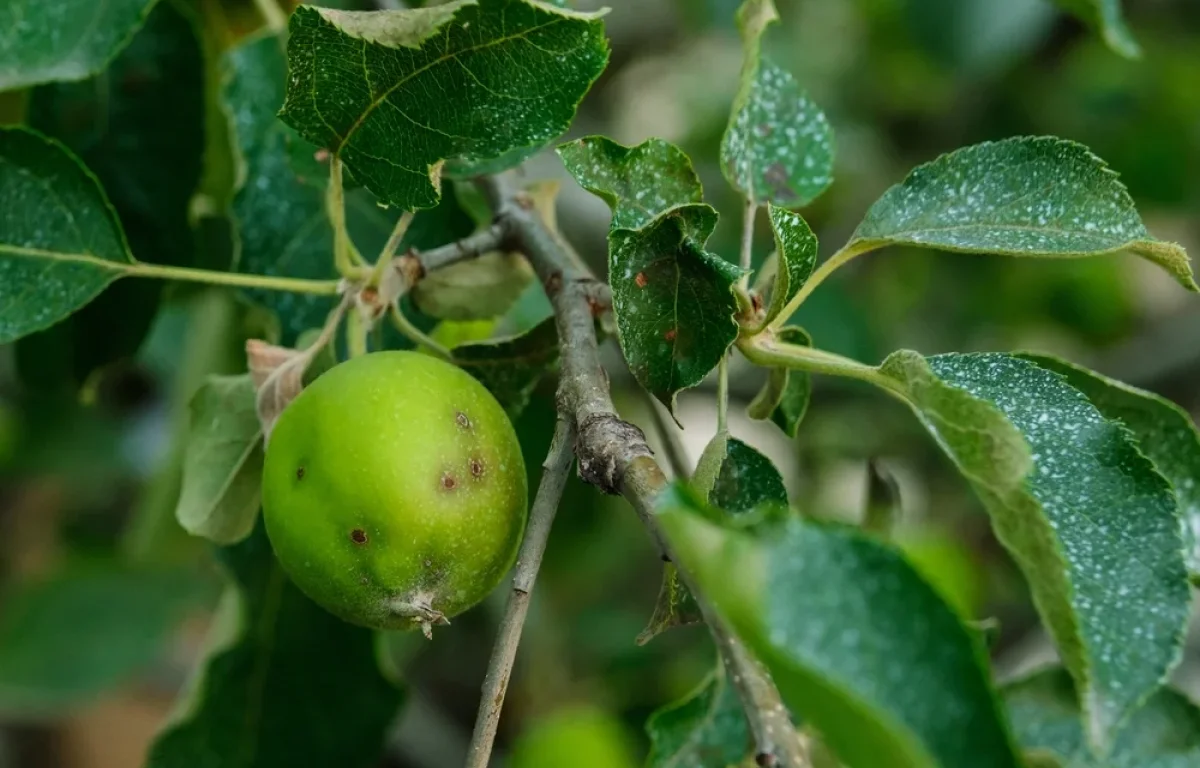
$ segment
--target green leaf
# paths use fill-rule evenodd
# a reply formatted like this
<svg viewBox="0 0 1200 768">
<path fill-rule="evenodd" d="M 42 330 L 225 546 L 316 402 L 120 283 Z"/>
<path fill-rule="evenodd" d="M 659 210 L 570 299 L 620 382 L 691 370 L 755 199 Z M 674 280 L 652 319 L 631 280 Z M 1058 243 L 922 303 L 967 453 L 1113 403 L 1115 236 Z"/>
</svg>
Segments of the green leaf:
<svg viewBox="0 0 1200 768">
<path fill-rule="evenodd" d="M 692 481 L 692 488 L 714 508 L 715 521 L 726 521 L 737 518 L 759 508 L 786 508 L 788 504 L 787 492 L 781 476 L 770 460 L 752 447 L 722 431 L 709 442 L 699 460 Z M 668 629 L 702 622 L 703 618 L 694 597 L 681 580 L 674 564 L 665 563 L 663 580 L 654 612 L 647 626 L 637 638 L 638 644 L 644 644 Z"/>
<path fill-rule="evenodd" d="M 494 318 L 504 314 L 515 302 L 534 278 L 532 269 L 522 254 L 493 252 L 471 260 L 457 263 L 431 272 L 418 282 L 411 294 L 415 305 L 425 314 L 434 318 L 460 321 Z"/>
<path fill-rule="evenodd" d="M 850 768 L 957 768 L 1016 768 L 1018 761 L 990 683 L 983 649 L 954 613 L 895 550 L 853 530 L 786 517 L 755 535 L 714 524 L 700 505 L 677 486 L 661 496 L 657 514 L 681 561 L 724 619 L 768 668 L 790 711 L 820 732 L 827 746 Z"/>
<path fill-rule="evenodd" d="M 6 718 L 37 719 L 61 716 L 64 711 L 93 702 L 100 694 L 125 682 L 164 652 L 171 633 L 200 595 L 199 583 L 189 574 L 173 570 L 127 568 L 115 565 L 71 567 L 45 580 L 10 585 L 4 596 L 4 609 L 0 616 L 0 711 Z"/>
<path fill-rule="evenodd" d="M 579 13 L 525 0 L 461 0 L 427 9 L 400 11 L 348 12 L 301 6 L 292 16 L 290 26 L 288 95 L 280 116 L 306 138 L 337 153 L 361 182 L 384 200 L 405 210 L 433 207 L 438 201 L 442 161 L 455 158 L 474 164 L 522 148 L 543 145 L 567 130 L 578 104 L 607 63 L 608 51 L 599 15 Z"/>
<path fill-rule="evenodd" d="M 669 562 L 664 564 L 663 578 L 653 614 L 645 629 L 636 637 L 637 645 L 644 645 L 662 633 L 674 627 L 688 626 L 703 623 L 703 617 L 695 598 L 680 580 L 676 566 Z"/>
<path fill-rule="evenodd" d="M 318 150 L 277 118 L 276 113 L 284 98 L 287 67 L 279 39 L 259 35 L 229 52 L 225 64 L 227 76 L 223 97 L 232 123 L 232 134 L 242 160 L 241 182 L 231 205 L 239 241 L 236 270 L 256 274 L 329 279 L 338 277 L 333 260 L 333 234 L 325 204 L 328 168 L 313 158 Z M 280 316 L 283 343 L 290 344 L 305 330 L 322 326 L 337 299 L 272 291 L 246 291 L 247 296 Z M 472 222 L 458 207 L 452 193 L 437 208 L 417 214 L 399 248 L 440 246 L 471 232 Z M 378 253 L 390 235 L 396 218 L 378 207 L 373 197 L 361 188 L 346 193 L 347 226 L 358 247 L 366 254 Z"/>
<path fill-rule="evenodd" d="M 231 50 L 226 57 L 223 99 L 231 119 L 231 134 L 242 161 L 239 185 L 231 206 L 237 234 L 236 270 L 245 273 L 327 279 L 337 277 L 333 262 L 333 233 L 325 209 L 325 176 L 299 176 L 288 159 L 304 141 L 275 116 L 283 98 L 287 72 L 280 40 L 270 36 L 258 36 Z M 307 329 L 324 325 L 325 318 L 336 302 L 332 297 L 297 295 L 272 291 L 246 291 L 247 297 L 280 316 L 283 343 L 287 344 Z"/>
<path fill-rule="evenodd" d="M 751 751 L 751 736 L 739 697 L 729 682 L 722 667 L 718 666 L 699 687 L 683 699 L 655 711 L 646 722 L 646 730 L 651 742 L 651 748 L 646 763 L 646 768 L 710 768 L 740 765 Z"/>
<path fill-rule="evenodd" d="M 776 271 L 766 322 L 772 321 L 807 281 L 813 272 L 817 260 L 818 241 L 808 224 L 800 215 L 769 204 L 768 213 L 775 239 L 778 264 Z"/>
<path fill-rule="evenodd" d="M 687 155 L 675 145 L 655 137 L 633 147 L 626 147 L 602 136 L 590 136 L 559 146 L 557 150 L 567 170 L 583 188 L 603 199 L 613 211 L 611 229 L 641 229 L 666 211 L 677 206 L 704 201 L 702 185 Z"/>
<path fill-rule="evenodd" d="M 1065 377 L 1070 385 L 1084 394 L 1092 404 L 1108 419 L 1119 422 L 1131 431 L 1141 451 L 1171 484 L 1177 501 L 1188 568 L 1193 582 L 1200 581 L 1200 435 L 1187 412 L 1171 401 L 1048 355 L 1020 354 L 1023 358 Z"/>
<path fill-rule="evenodd" d="M 60 143 L 23 128 L 0 129 L 0 345 L 53 325 L 89 302 L 134 262 L 119 222 L 96 178 Z"/>
<path fill-rule="evenodd" d="M 176 517 L 188 532 L 224 545 L 240 541 L 252 531 L 257 516 L 260 500 L 263 453 L 262 429 L 256 408 L 256 391 L 248 374 L 239 376 L 210 376 L 195 394 L 190 404 L 191 426 L 186 445 L 181 488 Z"/>
<path fill-rule="evenodd" d="M 454 362 L 480 381 L 503 407 L 511 419 L 515 419 L 525 408 L 535 387 L 557 362 L 559 350 L 555 321 L 551 318 L 541 323 L 531 330 L 519 336 L 465 344 L 455 347 L 452 351 Z"/>
<path fill-rule="evenodd" d="M 154 5 L 155 0 L 54 0 L 7 0 L 0 8 L 0 28 L 6 31 L 0 38 L 0 92 L 46 82 L 83 79 L 100 71 L 130 39 Z"/>
<path fill-rule="evenodd" d="M 1127 58 L 1136 59 L 1141 57 L 1141 49 L 1124 20 L 1121 8 L 1120 0 L 1056 0 L 1058 4 L 1080 18 L 1099 32 L 1110 49 Z"/>
<path fill-rule="evenodd" d="M 1114 730 L 1165 678 L 1178 659 L 1190 603 L 1179 520 L 1170 486 L 1139 451 L 1127 429 L 1109 420 L 1062 377 L 1024 360 L 1001 354 L 942 355 L 926 360 L 914 352 L 897 352 L 886 360 L 879 370 L 894 380 L 923 423 L 973 486 L 990 513 L 998 538 L 1011 552 L 1029 582 L 1036 605 L 1056 641 L 1065 664 L 1079 684 L 1089 737 L 1098 748 L 1109 742 Z"/>
<path fill-rule="evenodd" d="M 94 173 L 112 203 L 135 258 L 143 262 L 187 266 L 195 264 L 196 243 L 188 213 L 199 182 L 205 145 L 204 118 L 204 63 L 191 8 L 178 2 L 158 3 L 132 41 L 102 73 L 84 82 L 45 85 L 30 93 L 28 122 L 32 128 L 63 142 Z M 158 309 L 164 282 L 157 280 L 128 280 L 115 283 L 63 325 L 22 340 L 21 346 L 39 346 L 41 351 L 20 350 L 22 377 L 47 384 L 44 358 L 51 357 L 59 369 L 65 364 L 74 384 L 81 384 L 94 369 L 133 356 L 144 340 Z"/>
<path fill-rule="evenodd" d="M 737 336 L 737 326 L 733 318 L 737 306 L 731 288 L 742 272 L 738 267 L 703 249 L 717 222 L 717 211 L 704 204 L 691 204 L 670 209 L 639 230 L 616 229 L 609 234 L 609 275 L 621 348 L 637 381 L 673 411 L 675 396 L 681 390 L 697 385 L 719 362 Z"/>
<path fill-rule="evenodd" d="M 1200 290 L 1194 282 L 1188 257 L 1181 246 L 1151 238 L 1117 174 L 1083 145 L 1052 137 L 1021 137 L 979 144 L 951 152 L 915 169 L 902 183 L 893 186 L 871 207 L 844 250 L 851 255 L 898 243 L 949 251 L 1049 258 L 1076 258 L 1128 251 L 1159 264 L 1188 290 Z"/>
<path fill-rule="evenodd" d="M 1081 726 L 1076 694 L 1069 674 L 1060 668 L 1045 669 L 1006 687 L 1004 694 L 1017 740 L 1031 754 L 1049 754 L 1058 759 L 1062 768 L 1186 768 L 1200 764 L 1200 709 L 1183 694 L 1169 688 L 1158 689 L 1133 715 L 1115 739 L 1111 752 L 1104 758 L 1097 757 L 1091 752 Z"/>
<path fill-rule="evenodd" d="M 763 505 L 788 505 L 788 497 L 781 475 L 769 459 L 752 447 L 724 432 L 720 432 L 710 442 L 699 460 L 692 485 L 713 507 L 732 515 L 748 512 Z"/>
<path fill-rule="evenodd" d="M 267 766 L 340 766 L 360 768 L 376 765 L 383 748 L 385 735 L 403 695 L 378 672 L 373 632 L 342 622 L 307 599 L 288 580 L 274 558 L 261 522 L 249 538 L 219 552 L 231 579 L 217 619 L 210 652 L 184 708 L 151 747 L 147 768 L 261 768 Z"/>
<path fill-rule="evenodd" d="M 745 0 L 737 15 L 745 52 L 740 86 L 721 145 L 721 167 L 729 183 L 750 200 L 759 204 L 772 203 L 789 209 L 809 204 L 831 184 L 834 149 L 832 130 L 824 114 L 808 97 L 790 73 L 778 66 L 761 51 L 763 33 L 779 18 L 772 0 Z"/>
<path fill-rule="evenodd" d="M 807 372 L 782 368 L 770 368 L 763 388 L 746 409 L 751 418 L 759 420 L 769 419 L 792 439 L 797 435 L 799 425 L 806 413 L 811 395 L 811 376 Z M 812 346 L 811 337 L 802 329 L 795 326 L 784 326 L 777 331 L 777 338 L 782 342 L 804 346 Z"/>
</svg>

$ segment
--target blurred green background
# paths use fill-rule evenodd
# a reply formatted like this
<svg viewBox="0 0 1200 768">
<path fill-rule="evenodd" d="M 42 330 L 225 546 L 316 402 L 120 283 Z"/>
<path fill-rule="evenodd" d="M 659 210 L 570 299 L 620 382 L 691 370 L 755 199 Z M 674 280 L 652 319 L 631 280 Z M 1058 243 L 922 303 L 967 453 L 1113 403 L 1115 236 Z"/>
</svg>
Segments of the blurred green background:
<svg viewBox="0 0 1200 768">
<path fill-rule="evenodd" d="M 262 332 L 263 317 L 220 290 L 169 288 L 143 343 L 117 363 L 92 370 L 86 344 L 0 347 L 0 766 L 86 768 L 136 766 L 196 660 L 221 588 L 205 544 L 184 535 L 173 519 L 185 404 L 205 373 L 239 371 L 241 342 Z M 1200 4 L 1192 0 L 1125 0 L 1126 16 L 1144 52 L 1140 61 L 1123 59 L 1048 0 L 776 0 L 783 20 L 767 44 L 825 110 L 837 133 L 835 185 L 805 212 L 827 255 L 845 241 L 872 200 L 916 165 L 959 146 L 1015 135 L 1051 134 L 1083 142 L 1121 173 L 1152 233 L 1200 253 Z M 892 249 L 856 261 L 813 295 L 798 317 L 822 347 L 872 363 L 899 346 L 923 351 L 1028 349 L 1054 352 L 1170 398 L 1194 413 L 1200 406 L 1200 304 L 1152 266 L 1130 257 L 1052 263 Z M 641 726 L 651 711 L 691 691 L 715 658 L 702 629 L 674 630 L 641 647 L 633 641 L 651 615 L 661 566 L 641 526 L 622 501 L 602 496 L 572 479 L 551 540 L 501 726 L 500 750 L 513 768 L 565 765 L 607 768 L 639 765 L 647 747 Z M 868 461 L 877 460 L 899 481 L 904 505 L 899 540 L 963 614 L 1000 623 L 993 654 L 1002 677 L 1052 658 L 1019 575 L 992 536 L 982 508 L 906 410 L 871 390 L 821 379 L 797 441 L 739 415 L 761 381 L 746 365 L 733 366 L 733 433 L 771 456 L 784 473 L 794 504 L 815 515 L 854 520 L 865 503 Z M 724 222 L 709 247 L 733 258 L 740 225 L 739 201 L 720 176 L 716 153 L 737 83 L 741 49 L 732 20 L 737 0 L 613 0 L 608 22 L 612 64 L 585 102 L 571 135 L 604 133 L 626 144 L 659 135 L 690 153 Z M 421 768 L 461 764 L 504 591 L 427 643 L 412 636 L 393 637 L 386 650 L 411 686 L 383 766 Z M 563 232 L 602 271 L 608 209 L 569 181 L 552 152 L 528 162 L 526 177 L 563 179 L 558 214 Z M 694 461 L 715 428 L 715 386 L 710 382 L 680 397 L 681 439 Z M 553 382 L 544 383 L 518 425 L 531 471 L 542 463 L 553 422 Z M 611 345 L 606 355 L 622 414 L 649 428 L 648 408 Z M 1182 688 L 1200 696 L 1200 641 L 1195 637 L 1177 676 Z M 249 2 L 222 0 L 233 25 L 255 23 Z M 755 259 L 768 256 L 772 238 L 760 215 Z M 546 311 L 534 295 L 527 308 L 531 316 Z"/>
</svg>

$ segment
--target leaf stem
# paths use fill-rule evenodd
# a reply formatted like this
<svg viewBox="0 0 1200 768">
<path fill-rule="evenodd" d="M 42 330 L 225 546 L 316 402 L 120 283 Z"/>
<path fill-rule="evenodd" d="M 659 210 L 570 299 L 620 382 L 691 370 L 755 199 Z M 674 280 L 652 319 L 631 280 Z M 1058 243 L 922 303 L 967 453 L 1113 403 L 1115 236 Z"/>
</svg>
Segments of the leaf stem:
<svg viewBox="0 0 1200 768">
<path fill-rule="evenodd" d="M 465 768 L 486 768 L 488 764 L 530 599 L 552 526 L 574 459 L 575 428 L 571 419 L 560 414 L 548 454 L 543 464 L 543 473 L 531 511 L 528 526 L 518 555 L 512 588 L 498 632 L 482 687 L 482 694 Z"/>
<path fill-rule="evenodd" d="M 368 340 L 369 328 L 363 319 L 361 311 L 356 310 L 349 313 L 346 319 L 345 328 L 347 351 L 350 358 L 358 357 L 368 353 Z"/>
<path fill-rule="evenodd" d="M 859 241 L 852 241 L 834 254 L 817 268 L 806 282 L 768 326 L 772 329 L 777 329 L 783 326 L 816 288 L 837 269 L 857 256 L 872 250 L 875 246 L 869 242 Z"/>
<path fill-rule="evenodd" d="M 181 267 L 174 267 L 142 262 L 138 262 L 128 265 L 120 265 L 122 276 L 153 278 L 257 289 L 321 295 L 336 295 L 342 290 L 341 280 L 318 280 L 260 275 Z"/>
<path fill-rule="evenodd" d="M 370 284 L 378 285 L 384 270 L 390 265 L 414 218 L 413 212 L 405 210 L 400 217 L 379 256 L 373 271 Z"/>
<path fill-rule="evenodd" d="M 279 35 L 286 30 L 288 23 L 288 17 L 286 13 L 276 0 L 254 0 L 255 6 L 262 19 L 272 34 Z"/>
<path fill-rule="evenodd" d="M 728 419 L 729 384 L 729 363 L 730 355 L 728 350 L 722 357 L 718 366 L 717 407 L 717 432 L 727 431 Z"/>
<path fill-rule="evenodd" d="M 348 279 L 353 279 L 359 276 L 358 267 L 364 266 L 363 260 L 350 238 L 346 225 L 342 164 L 340 158 L 333 154 L 330 159 L 330 177 L 327 189 L 326 202 L 327 214 L 334 231 L 334 261 L 339 274 Z"/>
<path fill-rule="evenodd" d="M 842 356 L 819 349 L 776 341 L 765 334 L 740 340 L 737 345 L 749 361 L 761 366 L 794 369 L 855 379 L 873 384 L 907 401 L 908 395 L 901 383 L 883 374 L 876 368 Z"/>
<path fill-rule="evenodd" d="M 741 242 L 739 257 L 739 265 L 746 273 L 741 279 L 741 284 L 743 288 L 749 284 L 749 271 L 751 267 L 754 230 L 757 211 L 759 206 L 752 198 L 747 198 L 743 212 L 743 222 Z"/>
<path fill-rule="evenodd" d="M 424 347 L 429 351 L 445 360 L 449 361 L 453 359 L 452 352 L 416 327 L 403 312 L 399 307 L 397 303 L 393 303 L 390 308 L 390 312 L 393 324 L 399 332 L 419 347 Z"/>
</svg>

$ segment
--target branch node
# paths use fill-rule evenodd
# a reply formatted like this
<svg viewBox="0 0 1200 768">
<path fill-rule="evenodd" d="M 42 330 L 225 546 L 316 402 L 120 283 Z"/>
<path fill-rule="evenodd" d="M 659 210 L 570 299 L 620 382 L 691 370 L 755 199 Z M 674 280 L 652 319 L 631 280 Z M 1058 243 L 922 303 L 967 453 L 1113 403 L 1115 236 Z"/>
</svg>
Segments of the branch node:
<svg viewBox="0 0 1200 768">
<path fill-rule="evenodd" d="M 625 469 L 633 459 L 639 456 L 651 456 L 652 452 L 641 429 L 609 412 L 600 412 L 587 415 L 580 423 L 575 447 L 580 478 L 611 495 L 619 495 L 621 481 Z"/>
</svg>

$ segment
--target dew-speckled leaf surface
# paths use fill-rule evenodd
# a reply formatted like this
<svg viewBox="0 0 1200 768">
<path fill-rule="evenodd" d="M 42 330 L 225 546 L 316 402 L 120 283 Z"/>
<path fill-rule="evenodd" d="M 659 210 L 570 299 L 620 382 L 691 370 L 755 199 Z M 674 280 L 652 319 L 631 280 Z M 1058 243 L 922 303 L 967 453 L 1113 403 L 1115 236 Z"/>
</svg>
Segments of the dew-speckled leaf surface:
<svg viewBox="0 0 1200 768">
<path fill-rule="evenodd" d="M 188 532 L 222 544 L 235 543 L 251 533 L 260 506 L 263 454 L 262 429 L 256 408 L 256 392 L 249 374 L 238 376 L 210 376 L 193 397 L 190 406 L 191 423 L 186 445 L 180 494 L 176 515 L 180 523 Z"/>
<path fill-rule="evenodd" d="M 1187 289 L 1197 290 L 1187 255 L 1181 246 L 1154 239 L 1146 229 L 1118 175 L 1083 145 L 1052 137 L 1020 137 L 975 145 L 951 152 L 915 169 L 903 182 L 890 188 L 868 211 L 846 248 L 858 253 L 893 244 L 907 244 L 951 251 L 1049 258 L 1074 258 L 1129 251 L 1159 264 Z"/>
<path fill-rule="evenodd" d="M 63 145 L 23 128 L 0 129 L 0 345 L 57 323 L 92 299 L 134 262 L 118 220 L 96 179 Z"/>
<path fill-rule="evenodd" d="M 683 699 L 654 711 L 646 723 L 646 731 L 652 744 L 645 768 L 724 768 L 741 765 L 751 751 L 751 735 L 736 691 L 730 683 L 723 669 L 719 665 L 697 689 Z"/>
<path fill-rule="evenodd" d="M 238 247 L 235 265 L 238 272 L 319 279 L 335 279 L 332 230 L 325 211 L 325 177 L 298 174 L 289 159 L 296 145 L 305 142 L 275 115 L 283 100 L 286 77 L 286 63 L 280 41 L 270 36 L 259 36 L 230 51 L 226 59 L 226 81 L 223 98 L 231 119 L 232 137 L 242 160 L 241 184 L 234 197 L 231 210 L 237 227 Z M 336 301 L 330 297 L 250 290 L 246 296 L 279 315 L 283 343 L 288 344 L 308 328 L 321 327 Z"/>
<path fill-rule="evenodd" d="M 770 368 L 768 372 L 768 377 L 761 390 L 747 408 L 747 413 L 752 419 L 763 420 L 770 419 L 789 437 L 795 437 L 808 407 L 811 396 L 811 376 L 808 372 L 783 368 Z M 776 333 L 779 341 L 802 346 L 811 346 L 811 337 L 801 328 L 794 326 L 785 326 Z"/>
<path fill-rule="evenodd" d="M 226 84 L 223 96 L 231 121 L 233 138 L 242 159 L 243 178 L 231 204 L 238 235 L 237 272 L 328 280 L 338 277 L 333 261 L 333 233 L 324 205 L 329 166 L 315 159 L 316 148 L 279 120 L 276 113 L 285 96 L 286 64 L 280 40 L 261 35 L 232 50 L 226 57 Z M 332 297 L 250 290 L 246 295 L 279 315 L 283 343 L 292 343 L 305 330 L 322 326 L 335 301 Z M 363 255 L 373 259 L 389 236 L 399 213 L 379 208 L 371 195 L 361 188 L 346 192 L 347 227 Z M 416 215 L 400 249 L 444 244 L 469 233 L 471 225 L 449 194 L 442 206 Z"/>
<path fill-rule="evenodd" d="M 737 308 L 731 288 L 742 272 L 738 267 L 703 249 L 718 220 L 715 209 L 701 203 L 672 208 L 639 230 L 613 230 L 609 236 L 609 274 L 620 343 L 627 362 L 639 383 L 673 411 L 676 392 L 697 385 L 717 365 L 737 336 L 737 326 L 732 318 Z"/>
<path fill-rule="evenodd" d="M 370 768 L 380 760 L 388 730 L 403 694 L 382 676 L 377 665 L 374 632 L 346 623 L 315 605 L 288 581 L 275 559 L 261 522 L 253 534 L 239 544 L 219 550 L 231 579 L 218 613 L 201 674 L 195 679 L 185 708 L 153 743 L 146 768 L 271 768 L 289 766 L 344 766 L 348 768 Z"/>
<path fill-rule="evenodd" d="M 0 7 L 0 92 L 41 83 L 83 79 L 102 70 L 132 36 L 157 0 L 5 0 Z"/>
<path fill-rule="evenodd" d="M 1064 663 L 1078 682 L 1089 736 L 1097 747 L 1109 742 L 1115 729 L 1164 678 L 1177 661 L 1190 603 L 1179 520 L 1171 487 L 1139 451 L 1128 430 L 1108 418 L 1059 375 L 1013 356 L 998 354 L 940 355 L 927 360 L 912 352 L 898 352 L 885 361 L 880 370 L 900 383 L 921 420 L 971 483 L 989 511 L 998 537 L 1011 552 L 1028 580 L 1038 608 L 1057 643 Z"/>
<path fill-rule="evenodd" d="M 778 264 L 766 319 L 768 323 L 777 316 L 787 303 L 807 281 L 815 268 L 818 251 L 818 241 L 808 224 L 800 215 L 769 204 L 768 209 L 769 217 L 776 244 Z"/>
<path fill-rule="evenodd" d="M 984 650 L 941 598 L 895 550 L 856 531 L 787 517 L 753 534 L 716 525 L 691 497 L 676 487 L 664 493 L 658 505 L 658 517 L 682 562 L 725 620 L 768 668 L 790 710 L 821 733 L 824 741 L 848 768 L 1016 768 L 1018 762 L 987 672 Z"/>
<path fill-rule="evenodd" d="M 567 170 L 583 188 L 603 199 L 612 210 L 611 229 L 638 229 L 648 224 L 665 211 L 676 206 L 704 201 L 702 185 L 687 155 L 675 145 L 655 137 L 633 147 L 623 146 L 603 136 L 592 136 L 559 146 L 557 150 Z"/>
<path fill-rule="evenodd" d="M 1120 422 L 1132 432 L 1142 452 L 1171 484 L 1177 501 L 1189 572 L 1193 581 L 1200 581 L 1200 436 L 1189 414 L 1178 405 L 1160 396 L 1103 376 L 1058 358 L 1039 354 L 1024 354 L 1020 356 L 1066 377 L 1071 386 L 1081 391 L 1106 418 Z"/>
<path fill-rule="evenodd" d="M 832 129 L 822 111 L 812 102 L 793 76 L 762 53 L 762 34 L 778 18 L 772 0 L 746 0 L 738 14 L 745 54 L 740 86 L 721 145 L 721 167 L 729 183 L 749 199 L 761 204 L 770 203 L 789 208 L 806 205 L 823 192 L 831 182 L 834 150 Z"/>
<path fill-rule="evenodd" d="M 4 594 L 4 610 L 0 614 L 0 716 L 18 721 L 60 718 L 125 684 L 166 650 L 171 636 L 190 608 L 195 608 L 202 590 L 192 574 L 174 570 L 131 568 L 109 564 L 66 568 L 45 579 L 8 582 Z"/>
<path fill-rule="evenodd" d="M 1055 0 L 1059 5 L 1077 16 L 1095 29 L 1102 37 L 1109 48 L 1123 56 L 1133 59 L 1141 57 L 1141 49 L 1125 21 L 1121 7 L 1121 0 Z"/>
<path fill-rule="evenodd" d="M 750 511 L 764 504 L 788 506 L 787 493 L 780 473 L 768 458 L 751 446 L 725 433 L 719 433 L 708 445 L 698 464 L 693 483 L 697 491 L 706 495 L 710 505 L 726 513 L 736 515 Z"/>
<path fill-rule="evenodd" d="M 1004 696 L 1016 737 L 1028 754 L 1052 754 L 1062 768 L 1192 768 L 1200 764 L 1200 709 L 1181 692 L 1165 687 L 1157 691 L 1132 716 L 1116 737 L 1111 750 L 1106 757 L 1097 757 L 1089 747 L 1081 726 L 1076 694 L 1070 675 L 1060 668 L 1050 668 L 1005 687 Z"/>
<path fill-rule="evenodd" d="M 451 158 L 476 163 L 553 140 L 569 127 L 577 106 L 607 62 L 608 50 L 600 17 L 522 0 L 462 0 L 426 9 L 399 11 L 349 12 L 302 6 L 292 14 L 288 47 L 289 78 L 282 118 L 309 140 L 338 154 L 361 182 L 382 199 L 404 210 L 433 207 L 439 199 L 440 163 Z"/>
<path fill-rule="evenodd" d="M 556 325 L 553 319 L 548 319 L 526 333 L 514 337 L 462 344 L 452 350 L 454 362 L 476 378 L 497 400 L 511 419 L 515 420 L 527 405 L 534 389 L 543 378 L 557 363 L 559 351 Z"/>
</svg>

